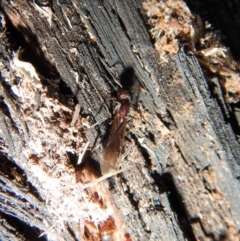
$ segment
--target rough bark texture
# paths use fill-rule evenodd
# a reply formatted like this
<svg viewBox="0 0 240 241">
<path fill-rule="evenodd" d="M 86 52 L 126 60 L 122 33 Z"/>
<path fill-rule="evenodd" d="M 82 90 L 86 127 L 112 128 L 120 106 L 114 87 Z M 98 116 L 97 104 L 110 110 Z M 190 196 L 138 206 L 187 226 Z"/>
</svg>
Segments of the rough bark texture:
<svg viewBox="0 0 240 241">
<path fill-rule="evenodd" d="M 236 136 L 239 132 L 238 106 L 239 102 L 239 85 L 235 85 L 228 93 L 229 80 L 223 79 L 222 69 L 228 69 L 223 63 L 216 71 L 204 54 L 197 58 L 201 23 L 196 25 L 186 5 L 179 1 L 173 4 L 167 1 L 161 3 L 136 1 L 26 1 L 5 1 L 1 2 L 0 69 L 1 73 L 0 128 L 0 213 L 1 219 L 0 240 L 99 240 L 105 238 L 105 233 L 110 233 L 113 240 L 239 240 L 240 210 L 240 189 L 238 180 L 240 173 L 240 146 Z M 70 187 L 78 181 L 85 182 L 84 171 L 77 172 L 76 161 L 88 140 L 91 147 L 101 142 L 108 132 L 109 124 L 114 112 L 114 100 L 119 87 L 117 78 L 129 65 L 134 69 L 136 80 L 139 84 L 138 104 L 131 111 L 125 139 L 125 150 L 129 153 L 121 164 L 123 172 L 113 177 L 109 189 L 108 181 L 86 190 Z M 233 51 L 239 48 L 239 40 L 232 36 L 235 20 L 227 18 L 229 22 L 224 34 L 232 40 Z M 174 38 L 172 29 L 161 23 L 162 19 L 173 19 L 171 27 L 177 29 L 184 25 L 182 32 Z M 189 16 L 189 20 L 177 18 L 179 5 Z M 79 118 L 73 123 L 74 110 L 78 103 L 81 107 Z M 91 153 L 92 159 L 101 160 L 101 152 L 99 148 Z M 219 6 L 216 11 L 227 17 L 225 8 Z M 238 73 L 237 67 L 228 71 L 229 76 Z M 175 8 L 169 16 L 160 8 L 169 9 Z M 204 68 L 204 76 L 198 61 L 212 68 Z M 107 221 L 114 227 L 104 232 Z M 186 50 L 180 43 L 190 46 L 191 51 Z M 191 30 L 192 25 L 195 32 L 193 37 Z M 47 233 L 38 239 L 43 232 Z"/>
</svg>

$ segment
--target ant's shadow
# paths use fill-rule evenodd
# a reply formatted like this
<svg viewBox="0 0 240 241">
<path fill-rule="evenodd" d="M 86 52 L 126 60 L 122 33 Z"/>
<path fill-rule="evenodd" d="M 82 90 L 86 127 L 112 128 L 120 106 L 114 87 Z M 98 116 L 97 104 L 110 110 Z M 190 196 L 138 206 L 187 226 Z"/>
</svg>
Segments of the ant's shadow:
<svg viewBox="0 0 240 241">
<path fill-rule="evenodd" d="M 119 79 L 123 89 L 130 91 L 133 86 L 134 82 L 134 71 L 133 67 L 129 66 L 130 67 L 125 68 L 121 74 L 120 73 Z"/>
</svg>

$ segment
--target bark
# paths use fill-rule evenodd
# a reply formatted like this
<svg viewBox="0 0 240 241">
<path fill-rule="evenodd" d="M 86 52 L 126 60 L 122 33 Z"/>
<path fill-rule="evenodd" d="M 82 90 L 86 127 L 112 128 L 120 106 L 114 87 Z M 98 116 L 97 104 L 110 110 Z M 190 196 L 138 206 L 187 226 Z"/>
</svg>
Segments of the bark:
<svg viewBox="0 0 240 241">
<path fill-rule="evenodd" d="M 179 1 L 171 2 L 113 1 L 1 1 L 1 49 L 0 154 L 0 190 L 1 240 L 102 240 L 111 236 L 113 240 L 238 240 L 240 215 L 239 200 L 240 147 L 236 136 L 239 132 L 238 112 L 239 86 L 230 80 L 238 81 L 238 66 L 233 58 L 222 60 L 219 53 L 224 46 L 213 34 L 208 36 L 216 41 L 207 47 L 200 44 L 200 39 L 207 39 L 205 34 L 214 33 L 215 29 L 205 30 L 199 17 L 194 18 L 186 5 Z M 126 159 L 119 161 L 123 172 L 85 189 L 80 185 L 99 177 L 96 165 L 101 162 L 102 150 L 95 147 L 107 138 L 113 117 L 119 82 L 118 78 L 132 68 L 136 87 L 132 93 L 134 98 L 125 135 L 124 150 L 127 154 Z M 88 141 L 91 154 L 85 156 L 80 167 L 76 163 Z M 212 50 L 214 45 L 218 54 L 213 63 L 202 47 Z M 229 24 L 229 32 L 235 24 L 232 20 Z M 228 37 L 228 28 L 224 32 Z M 238 47 L 234 41 L 234 50 Z"/>
</svg>

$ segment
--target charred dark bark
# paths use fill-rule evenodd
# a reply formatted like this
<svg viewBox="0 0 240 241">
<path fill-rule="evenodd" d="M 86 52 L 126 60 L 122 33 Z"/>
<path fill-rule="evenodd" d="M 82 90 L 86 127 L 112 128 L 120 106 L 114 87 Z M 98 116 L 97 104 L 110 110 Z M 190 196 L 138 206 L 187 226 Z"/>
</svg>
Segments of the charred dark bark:
<svg viewBox="0 0 240 241">
<path fill-rule="evenodd" d="M 239 130 L 237 119 L 237 101 L 233 104 L 226 103 L 224 91 L 219 83 L 217 95 L 206 69 L 202 72 L 195 49 L 180 47 L 178 53 L 170 55 L 163 62 L 160 56 L 162 50 L 155 51 L 146 14 L 141 1 L 24 1 L 1 1 L 2 31 L 0 37 L 1 44 L 0 129 L 0 192 L 1 240 L 34 240 L 46 230 L 46 234 L 39 240 L 96 240 L 100 239 L 82 218 L 96 215 L 85 213 L 85 209 L 69 207 L 86 196 L 79 197 L 79 189 L 63 193 L 66 187 L 61 183 L 73 183 L 76 160 L 85 143 L 89 142 L 91 148 L 105 138 L 114 115 L 114 105 L 119 87 L 117 78 L 130 65 L 134 70 L 136 80 L 139 84 L 138 105 L 130 111 L 125 140 L 125 151 L 131 146 L 128 156 L 122 163 L 123 172 L 112 179 L 110 194 L 105 194 L 116 207 L 117 216 L 121 217 L 121 226 L 113 216 L 116 227 L 123 226 L 126 234 L 121 240 L 196 240 L 235 240 L 239 235 L 240 210 L 239 205 L 240 146 L 237 137 Z M 78 103 L 81 107 L 80 115 L 75 124 L 71 124 L 74 108 Z M 96 200 L 104 210 L 104 198 L 95 197 L 96 189 L 88 201 Z M 98 149 L 91 153 L 93 159 L 101 160 L 102 152 Z M 61 206 L 70 195 L 74 200 L 65 206 Z M 31 63 L 34 68 L 24 65 L 23 62 Z M 101 231 L 104 225 L 100 224 L 96 227 Z M 217 84 L 220 77 L 216 75 Z"/>
</svg>

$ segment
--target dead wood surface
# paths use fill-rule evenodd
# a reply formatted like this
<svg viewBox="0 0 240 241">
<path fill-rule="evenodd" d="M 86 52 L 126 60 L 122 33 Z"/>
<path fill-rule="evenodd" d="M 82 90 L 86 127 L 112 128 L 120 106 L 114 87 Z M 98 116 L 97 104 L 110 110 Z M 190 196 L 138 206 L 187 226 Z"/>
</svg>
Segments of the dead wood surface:
<svg viewBox="0 0 240 241">
<path fill-rule="evenodd" d="M 226 102 L 220 88 L 220 97 L 215 95 L 208 80 L 209 75 L 204 76 L 198 61 L 193 52 L 183 47 L 179 48 L 176 54 L 157 45 L 157 38 L 161 39 L 162 34 L 151 36 L 150 31 L 153 27 L 154 16 L 161 18 L 158 11 L 152 15 L 150 5 L 154 2 L 143 5 L 143 1 L 24 1 L 1 1 L 2 31 L 0 36 L 1 60 L 0 142 L 1 146 L 0 161 L 0 211 L 1 221 L 0 240 L 100 240 L 88 232 L 97 232 L 87 221 L 90 217 L 96 221 L 106 214 L 111 207 L 113 219 L 118 232 L 128 233 L 133 240 L 239 240 L 240 209 L 239 204 L 240 191 L 238 179 L 240 172 L 240 147 L 236 135 L 238 126 L 233 130 L 233 109 Z M 88 140 L 91 147 L 106 135 L 109 121 L 100 121 L 112 119 L 114 107 L 112 103 L 119 88 L 116 79 L 129 65 L 134 68 L 135 76 L 141 87 L 139 92 L 138 105 L 130 113 L 125 142 L 126 150 L 131 146 L 128 156 L 122 163 L 123 172 L 112 178 L 110 192 L 104 185 L 86 192 L 77 188 L 65 191 L 68 185 L 75 184 L 75 170 L 73 165 Z M 88 195 L 98 192 L 106 198 L 106 211 L 97 215 L 94 210 L 82 209 L 77 204 L 83 200 L 93 200 Z M 81 106 L 80 116 L 75 125 L 70 126 L 76 104 Z M 100 160 L 102 152 L 98 149 L 92 154 L 95 159 Z M 30 62 L 36 71 L 30 71 L 31 67 L 22 66 L 22 62 Z M 184 44 L 192 44 L 191 39 L 186 38 Z M 38 238 L 45 230 L 46 234 Z M 97 122 L 101 124 L 90 127 Z M 147 22 L 152 16 L 152 22 Z M 215 75 L 215 80 L 221 77 Z M 125 237 L 120 240 L 130 240 Z"/>
</svg>

